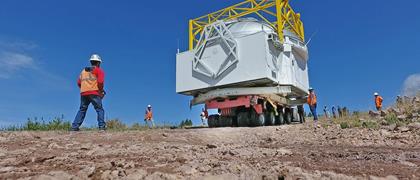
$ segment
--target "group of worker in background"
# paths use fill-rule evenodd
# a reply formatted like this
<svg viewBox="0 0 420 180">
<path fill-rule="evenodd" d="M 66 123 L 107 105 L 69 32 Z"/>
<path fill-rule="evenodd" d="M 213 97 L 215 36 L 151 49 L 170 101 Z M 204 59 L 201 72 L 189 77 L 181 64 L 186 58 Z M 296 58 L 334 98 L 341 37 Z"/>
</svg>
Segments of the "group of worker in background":
<svg viewBox="0 0 420 180">
<path fill-rule="evenodd" d="M 324 109 L 323 109 L 325 117 L 328 119 L 335 118 L 333 119 L 337 118 L 341 118 L 349 115 L 349 111 L 347 107 L 345 107 L 341 108 L 341 107 L 337 105 L 337 109 L 336 110 L 336 106 L 332 106 L 331 109 L 331 114 L 328 108 L 328 106 L 324 106 Z"/>
<path fill-rule="evenodd" d="M 411 98 L 412 97 L 398 95 L 396 99 L 396 103 L 397 107 L 400 107 L 407 103 L 409 103 L 414 104 L 418 102 L 419 100 L 417 96 L 420 96 L 420 94 L 418 94 L 418 95 Z"/>
<path fill-rule="evenodd" d="M 312 115 L 314 119 L 314 128 L 319 127 L 318 122 L 318 116 L 316 108 L 317 108 L 317 97 L 313 88 L 309 88 L 309 94 L 307 98 L 307 103 L 309 106 Z M 376 110 L 378 111 L 382 111 L 383 102 L 383 98 L 379 95 L 380 94 L 376 92 L 374 93 L 375 101 L 374 99 Z M 337 106 L 338 115 L 338 119 L 349 115 L 349 111 L 346 107 L 342 108 L 339 106 Z M 324 106 L 323 112 L 324 111 L 325 118 L 331 120 L 331 116 L 329 110 L 327 106 Z M 337 114 L 335 106 L 332 106 L 331 109 L 332 115 L 334 119 L 337 118 Z M 397 102 L 399 101 L 397 97 Z"/>
</svg>

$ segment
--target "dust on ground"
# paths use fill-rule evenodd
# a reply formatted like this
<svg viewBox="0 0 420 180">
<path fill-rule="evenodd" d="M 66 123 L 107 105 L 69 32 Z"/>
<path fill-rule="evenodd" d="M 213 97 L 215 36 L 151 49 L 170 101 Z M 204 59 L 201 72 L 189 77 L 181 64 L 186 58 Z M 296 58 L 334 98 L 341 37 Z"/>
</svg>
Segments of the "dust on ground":
<svg viewBox="0 0 420 180">
<path fill-rule="evenodd" d="M 165 179 L 322 179 L 374 179 L 381 177 L 388 179 L 420 179 L 420 128 L 412 128 L 401 130 L 342 129 L 335 125 L 314 130 L 311 123 L 271 127 L 247 128 L 236 128 L 156 130 L 120 132 L 109 131 L 104 133 L 91 131 L 74 133 L 66 132 L 0 132 L 0 179 Z"/>
</svg>

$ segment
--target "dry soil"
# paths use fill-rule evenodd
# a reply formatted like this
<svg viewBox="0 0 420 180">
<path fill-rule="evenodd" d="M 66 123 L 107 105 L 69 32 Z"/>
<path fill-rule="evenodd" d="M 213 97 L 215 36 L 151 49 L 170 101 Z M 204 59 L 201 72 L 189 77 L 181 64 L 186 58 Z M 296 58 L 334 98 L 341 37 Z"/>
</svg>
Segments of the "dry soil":
<svg viewBox="0 0 420 180">
<path fill-rule="evenodd" d="M 273 127 L 243 128 L 190 129 L 133 131 L 123 132 L 79 132 L 75 133 L 65 132 L 0 132 L 0 179 L 160 179 L 319 179 L 376 179 L 380 177 L 388 179 L 420 179 L 420 131 L 407 129 L 401 131 L 357 129 L 341 129 L 335 125 L 314 130 L 310 123 Z"/>
</svg>

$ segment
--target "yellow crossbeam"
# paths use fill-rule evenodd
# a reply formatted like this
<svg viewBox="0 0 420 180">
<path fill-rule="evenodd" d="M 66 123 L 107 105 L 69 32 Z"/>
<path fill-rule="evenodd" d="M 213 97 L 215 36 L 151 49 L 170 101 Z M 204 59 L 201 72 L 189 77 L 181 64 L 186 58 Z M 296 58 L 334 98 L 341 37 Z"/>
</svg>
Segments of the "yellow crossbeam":
<svg viewBox="0 0 420 180">
<path fill-rule="evenodd" d="M 287 29 L 295 33 L 304 41 L 304 29 L 303 24 L 300 18 L 300 14 L 294 11 L 289 4 L 289 0 L 245 0 L 245 1 L 234 5 L 189 21 L 189 48 L 190 50 L 194 49 L 196 45 L 202 34 L 204 27 L 215 22 L 219 20 L 230 20 L 238 18 L 247 16 L 253 14 L 260 18 L 263 21 L 270 25 L 277 33 L 282 43 L 284 40 L 283 30 Z M 269 21 L 274 18 L 276 21 Z"/>
</svg>

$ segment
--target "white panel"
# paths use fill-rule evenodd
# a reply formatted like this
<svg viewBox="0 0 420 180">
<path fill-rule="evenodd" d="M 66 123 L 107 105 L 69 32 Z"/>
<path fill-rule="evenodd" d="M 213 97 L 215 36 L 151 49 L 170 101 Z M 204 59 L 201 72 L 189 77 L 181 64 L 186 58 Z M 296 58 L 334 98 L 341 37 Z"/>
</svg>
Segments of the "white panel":
<svg viewBox="0 0 420 180">
<path fill-rule="evenodd" d="M 292 85 L 293 84 L 292 77 L 292 62 L 290 57 L 289 57 L 291 53 L 289 52 L 283 53 L 285 52 L 281 53 L 280 67 L 281 67 L 280 75 L 278 78 L 280 84 L 288 85 Z"/>
<path fill-rule="evenodd" d="M 275 80 L 271 76 L 271 71 L 267 64 L 267 53 L 266 49 L 267 44 L 266 33 L 262 32 L 253 35 L 244 37 L 237 39 L 238 45 L 239 62 L 232 68 L 227 70 L 226 73 L 215 79 L 207 77 L 192 71 L 192 62 L 194 57 L 192 51 L 185 52 L 177 55 L 177 67 L 176 71 L 177 75 L 176 91 L 179 93 L 201 90 L 211 87 L 213 88 L 236 83 L 247 82 L 264 79 L 275 82 Z M 219 56 L 205 56 L 209 58 L 216 58 Z M 213 61 L 218 61 L 217 59 Z"/>
<path fill-rule="evenodd" d="M 176 66 L 176 89 L 177 93 L 192 95 L 198 93 L 208 92 L 221 86 L 225 87 L 234 84 L 234 87 L 247 87 L 249 82 L 263 82 L 266 84 L 274 84 L 278 82 L 281 85 L 291 85 L 305 91 L 309 88 L 307 61 L 298 55 L 293 48 L 288 52 L 281 52 L 280 49 L 273 49 L 274 46 L 268 45 L 267 32 L 260 32 L 247 36 L 243 36 L 235 39 L 238 45 L 238 62 L 224 73 L 215 79 L 196 72 L 192 70 L 194 55 L 192 51 L 185 52 L 177 55 Z M 217 54 L 223 50 L 216 46 L 205 55 L 206 61 L 209 61 L 211 66 L 219 66 L 221 57 Z M 219 58 L 214 60 L 210 58 Z"/>
<path fill-rule="evenodd" d="M 295 86 L 299 88 L 304 91 L 306 91 L 309 89 L 308 76 L 307 65 L 307 61 L 305 60 L 296 53 L 294 55 L 295 62 L 296 62 L 294 67 L 295 77 Z"/>
</svg>

